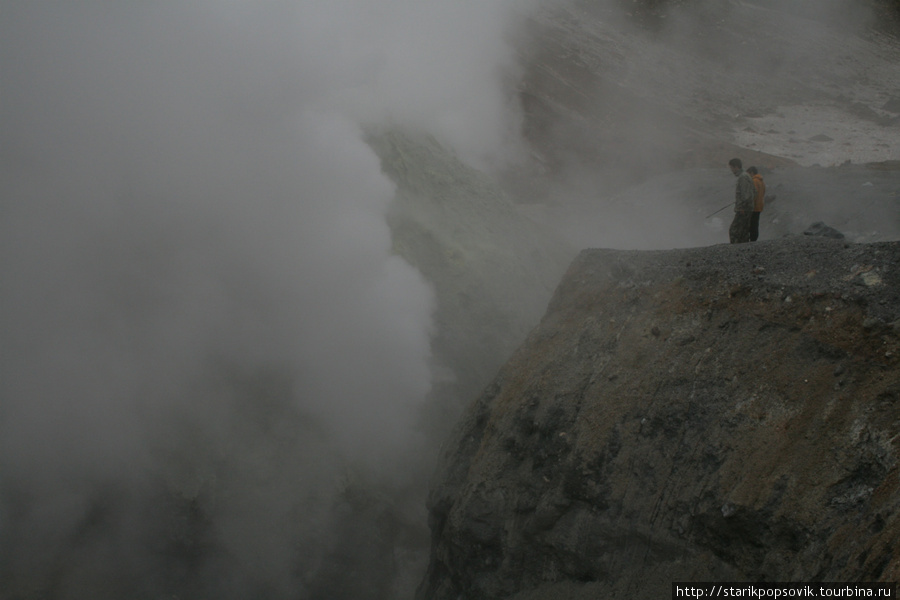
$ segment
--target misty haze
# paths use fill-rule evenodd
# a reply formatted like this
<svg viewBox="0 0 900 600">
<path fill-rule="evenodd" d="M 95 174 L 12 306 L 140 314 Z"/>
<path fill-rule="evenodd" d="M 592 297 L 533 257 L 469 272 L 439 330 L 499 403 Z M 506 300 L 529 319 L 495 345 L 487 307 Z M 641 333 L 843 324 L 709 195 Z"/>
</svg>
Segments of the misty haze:
<svg viewBox="0 0 900 600">
<path fill-rule="evenodd" d="M 799 234 L 816 221 L 838 228 L 852 244 L 900 240 L 900 47 L 894 1 L 642 0 L 380 0 L 256 0 L 114 3 L 91 0 L 9 1 L 0 14 L 0 341 L 0 599 L 431 599 L 423 583 L 431 552 L 427 496 L 441 447 L 470 406 L 540 321 L 566 269 L 582 249 L 670 250 L 727 244 L 733 197 L 732 156 L 760 167 L 772 199 L 761 217 L 761 242 Z"/>
</svg>

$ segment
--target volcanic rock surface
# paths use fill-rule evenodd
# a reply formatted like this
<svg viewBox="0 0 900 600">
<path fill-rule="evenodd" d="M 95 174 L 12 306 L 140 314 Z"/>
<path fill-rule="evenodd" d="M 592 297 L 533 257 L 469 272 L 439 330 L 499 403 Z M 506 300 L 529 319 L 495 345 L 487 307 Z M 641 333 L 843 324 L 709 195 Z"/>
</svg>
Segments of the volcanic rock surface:
<svg viewBox="0 0 900 600">
<path fill-rule="evenodd" d="M 900 436 L 900 242 L 865 244 L 801 235 L 749 245 L 662 251 L 585 250 L 578 256 L 561 282 L 543 320 L 475 402 L 445 447 L 429 500 L 433 536 L 432 561 L 417 597 L 426 599 L 668 598 L 671 581 L 739 580 L 760 581 L 895 581 L 900 579 L 900 483 L 898 467 Z"/>
</svg>

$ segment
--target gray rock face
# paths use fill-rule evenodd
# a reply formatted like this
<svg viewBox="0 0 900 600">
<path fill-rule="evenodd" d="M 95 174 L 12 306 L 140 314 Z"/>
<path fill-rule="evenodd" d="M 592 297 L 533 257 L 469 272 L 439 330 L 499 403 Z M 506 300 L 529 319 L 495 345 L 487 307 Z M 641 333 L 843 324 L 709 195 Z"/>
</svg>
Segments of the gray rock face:
<svg viewBox="0 0 900 600">
<path fill-rule="evenodd" d="M 443 439 L 464 406 L 489 382 L 503 362 L 522 341 L 540 317 L 561 276 L 578 251 L 550 228 L 527 217 L 491 177 L 461 162 L 453 153 L 427 136 L 415 136 L 397 130 L 370 134 L 369 143 L 382 160 L 382 168 L 397 185 L 397 193 L 388 216 L 395 251 L 418 269 L 434 287 L 436 296 L 435 329 L 432 340 L 433 360 L 448 375 L 435 381 L 426 418 L 429 434 Z"/>
<path fill-rule="evenodd" d="M 900 321 L 900 243 L 860 245 L 819 237 L 794 236 L 764 243 L 667 251 L 586 250 L 572 263 L 541 322 L 468 411 L 443 453 L 429 498 L 433 544 L 430 566 L 418 599 L 668 598 L 671 581 L 734 580 L 897 580 L 900 575 L 897 460 L 900 425 Z"/>
</svg>

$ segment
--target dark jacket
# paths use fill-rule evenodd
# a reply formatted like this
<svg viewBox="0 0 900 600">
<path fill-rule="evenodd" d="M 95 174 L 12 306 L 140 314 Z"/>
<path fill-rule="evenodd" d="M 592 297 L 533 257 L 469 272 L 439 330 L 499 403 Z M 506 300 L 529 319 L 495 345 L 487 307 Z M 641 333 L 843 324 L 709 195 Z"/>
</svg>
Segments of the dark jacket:
<svg viewBox="0 0 900 600">
<path fill-rule="evenodd" d="M 750 176 L 745 170 L 738 175 L 735 194 L 735 201 L 734 212 L 752 212 L 754 207 L 754 202 L 756 195 L 756 188 Z"/>
</svg>

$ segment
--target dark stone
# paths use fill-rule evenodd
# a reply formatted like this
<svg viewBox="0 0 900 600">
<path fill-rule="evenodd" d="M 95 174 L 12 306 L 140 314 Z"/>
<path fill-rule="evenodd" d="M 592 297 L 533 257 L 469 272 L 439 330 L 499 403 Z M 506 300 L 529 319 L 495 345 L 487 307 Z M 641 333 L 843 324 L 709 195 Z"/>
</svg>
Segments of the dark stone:
<svg viewBox="0 0 900 600">
<path fill-rule="evenodd" d="M 825 237 L 835 239 L 842 239 L 845 237 L 843 233 L 827 225 L 823 222 L 819 221 L 814 223 L 804 231 L 804 235 Z"/>
</svg>

